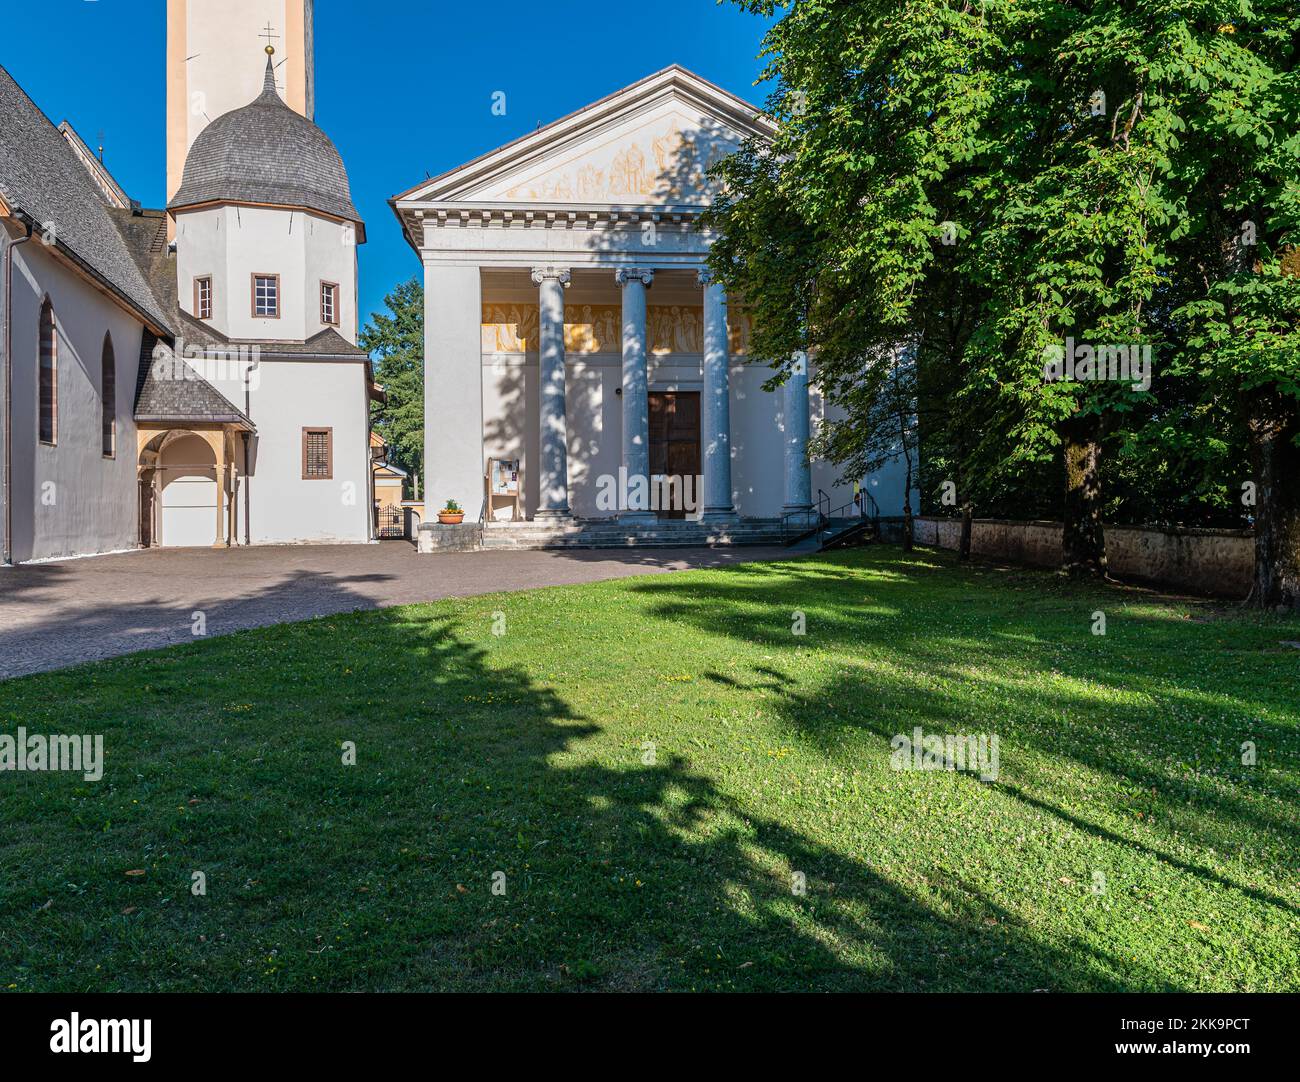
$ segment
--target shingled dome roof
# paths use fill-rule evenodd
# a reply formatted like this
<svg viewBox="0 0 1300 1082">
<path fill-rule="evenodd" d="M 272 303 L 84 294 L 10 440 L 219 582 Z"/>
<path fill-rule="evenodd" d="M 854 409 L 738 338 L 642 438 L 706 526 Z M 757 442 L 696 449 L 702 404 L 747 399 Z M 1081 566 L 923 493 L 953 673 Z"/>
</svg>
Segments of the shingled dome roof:
<svg viewBox="0 0 1300 1082">
<path fill-rule="evenodd" d="M 287 106 L 277 93 L 273 66 L 269 55 L 262 94 L 248 105 L 224 114 L 209 124 L 196 138 L 185 161 L 182 183 L 169 205 L 171 210 L 213 202 L 239 202 L 303 208 L 361 224 L 360 216 L 352 203 L 347 175 L 336 147 L 319 127 Z"/>
</svg>

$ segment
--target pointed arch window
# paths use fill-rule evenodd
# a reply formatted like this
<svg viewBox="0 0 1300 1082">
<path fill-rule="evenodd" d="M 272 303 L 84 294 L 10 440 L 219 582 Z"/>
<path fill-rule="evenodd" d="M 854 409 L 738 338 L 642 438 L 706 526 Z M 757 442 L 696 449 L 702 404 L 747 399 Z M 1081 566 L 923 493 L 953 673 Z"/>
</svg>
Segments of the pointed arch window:
<svg viewBox="0 0 1300 1082">
<path fill-rule="evenodd" d="M 39 418 L 38 432 L 40 442 L 51 445 L 57 443 L 57 347 L 55 318 L 52 303 L 47 296 L 41 308 L 39 326 L 39 385 L 38 396 Z"/>
<path fill-rule="evenodd" d="M 110 333 L 106 332 L 103 344 L 101 360 L 101 425 L 102 455 L 106 458 L 114 458 L 116 446 L 116 370 L 114 350 Z"/>
</svg>

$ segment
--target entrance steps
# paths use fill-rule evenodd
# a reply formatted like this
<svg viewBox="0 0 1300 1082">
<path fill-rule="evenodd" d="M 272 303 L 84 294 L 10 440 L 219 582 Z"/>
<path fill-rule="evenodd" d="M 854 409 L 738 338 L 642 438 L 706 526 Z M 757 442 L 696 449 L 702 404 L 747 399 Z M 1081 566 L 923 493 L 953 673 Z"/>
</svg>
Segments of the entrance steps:
<svg viewBox="0 0 1300 1082">
<path fill-rule="evenodd" d="M 489 523 L 483 527 L 481 548 L 485 550 L 580 548 L 586 549 L 636 547 L 668 548 L 679 547 L 713 547 L 751 545 L 780 545 L 782 541 L 781 522 L 776 519 L 743 519 L 730 523 L 714 523 L 685 520 L 662 520 L 644 523 L 625 523 L 604 519 L 575 519 L 563 525 L 553 525 L 529 521 L 516 523 Z"/>
</svg>

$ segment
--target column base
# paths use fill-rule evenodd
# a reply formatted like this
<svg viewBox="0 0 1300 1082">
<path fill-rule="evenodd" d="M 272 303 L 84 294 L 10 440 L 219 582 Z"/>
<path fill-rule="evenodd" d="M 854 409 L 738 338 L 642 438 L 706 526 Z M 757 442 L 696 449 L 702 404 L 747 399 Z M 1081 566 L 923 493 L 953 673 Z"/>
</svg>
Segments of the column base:
<svg viewBox="0 0 1300 1082">
<path fill-rule="evenodd" d="M 783 517 L 787 517 L 793 523 L 803 522 L 812 523 L 817 522 L 817 513 L 811 504 L 799 504 L 795 505 L 785 504 L 782 509 Z"/>
<path fill-rule="evenodd" d="M 733 507 L 706 507 L 701 512 L 700 521 L 714 523 L 737 523 L 740 517 Z"/>
<path fill-rule="evenodd" d="M 534 512 L 533 520 L 547 524 L 562 524 L 572 519 L 572 515 L 570 510 L 567 506 L 559 509 L 540 509 Z"/>
</svg>

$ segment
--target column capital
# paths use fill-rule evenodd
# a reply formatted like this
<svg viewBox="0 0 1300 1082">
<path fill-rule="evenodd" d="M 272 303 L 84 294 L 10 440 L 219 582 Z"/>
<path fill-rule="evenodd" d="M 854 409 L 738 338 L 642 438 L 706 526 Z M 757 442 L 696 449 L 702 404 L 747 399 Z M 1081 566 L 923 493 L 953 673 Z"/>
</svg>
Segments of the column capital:
<svg viewBox="0 0 1300 1082">
<path fill-rule="evenodd" d="M 534 284 L 539 285 L 545 280 L 557 280 L 563 285 L 568 285 L 571 277 L 570 268 L 549 266 L 543 267 L 532 267 L 531 279 Z"/>
<path fill-rule="evenodd" d="M 697 278 L 700 285 L 706 287 L 715 283 L 715 276 L 712 270 L 707 267 L 702 267 L 697 269 Z"/>
<path fill-rule="evenodd" d="M 632 267 L 622 267 L 615 270 L 615 280 L 617 285 L 622 286 L 632 281 L 639 281 L 648 288 L 652 283 L 654 275 L 653 269 Z"/>
</svg>

